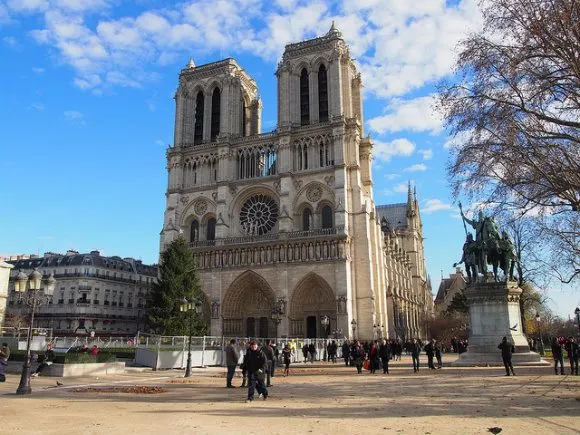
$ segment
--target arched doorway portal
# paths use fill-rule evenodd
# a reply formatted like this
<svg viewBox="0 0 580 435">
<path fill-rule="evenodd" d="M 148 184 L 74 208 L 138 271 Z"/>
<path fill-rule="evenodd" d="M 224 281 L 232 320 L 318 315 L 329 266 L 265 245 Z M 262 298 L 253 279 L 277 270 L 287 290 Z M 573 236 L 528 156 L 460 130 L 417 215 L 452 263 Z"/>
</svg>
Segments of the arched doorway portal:
<svg viewBox="0 0 580 435">
<path fill-rule="evenodd" d="M 271 314 L 276 302 L 275 295 L 268 283 L 259 275 L 252 271 L 246 271 L 231 284 L 224 298 L 222 306 L 223 326 L 223 334 L 227 336 L 241 336 L 266 338 L 274 335 L 275 329 L 271 319 Z"/>
<path fill-rule="evenodd" d="M 291 323 L 290 327 L 292 336 L 310 338 L 314 338 L 319 337 L 324 338 L 328 337 L 333 329 L 336 329 L 336 305 L 335 296 L 329 284 L 322 278 L 314 273 L 310 273 L 299 282 L 293 293 L 290 306 L 290 319 Z M 323 316 L 328 316 L 330 321 L 326 327 L 321 323 Z"/>
</svg>

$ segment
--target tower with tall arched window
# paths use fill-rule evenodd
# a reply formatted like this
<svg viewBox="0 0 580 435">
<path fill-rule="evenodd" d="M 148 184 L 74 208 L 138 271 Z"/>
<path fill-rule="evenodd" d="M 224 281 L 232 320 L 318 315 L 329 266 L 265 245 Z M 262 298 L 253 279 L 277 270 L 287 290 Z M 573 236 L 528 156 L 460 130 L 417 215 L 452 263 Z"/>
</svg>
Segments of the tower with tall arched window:
<svg viewBox="0 0 580 435">
<path fill-rule="evenodd" d="M 196 67 L 192 61 L 182 70 L 176 95 L 175 142 L 167 151 L 168 187 L 160 250 L 180 234 L 188 240 L 201 277 L 202 289 L 212 308 L 211 333 L 220 336 L 273 336 L 275 325 L 271 317 L 273 311 L 282 315 L 277 335 L 292 337 L 354 337 L 363 339 L 402 336 L 398 327 L 404 323 L 410 325 L 405 333 L 425 338 L 425 328 L 418 324 L 415 283 L 423 279 L 425 269 L 420 225 L 413 227 L 417 232 L 412 242 L 386 230 L 380 221 L 374 201 L 371 168 L 372 141 L 364 135 L 360 76 L 342 36 L 334 25 L 321 37 L 287 45 L 277 68 L 278 92 L 278 121 L 276 130 L 261 134 L 261 104 L 256 83 L 232 58 Z M 420 309 L 429 312 L 428 301 Z M 388 300 L 396 291 L 397 299 Z"/>
</svg>

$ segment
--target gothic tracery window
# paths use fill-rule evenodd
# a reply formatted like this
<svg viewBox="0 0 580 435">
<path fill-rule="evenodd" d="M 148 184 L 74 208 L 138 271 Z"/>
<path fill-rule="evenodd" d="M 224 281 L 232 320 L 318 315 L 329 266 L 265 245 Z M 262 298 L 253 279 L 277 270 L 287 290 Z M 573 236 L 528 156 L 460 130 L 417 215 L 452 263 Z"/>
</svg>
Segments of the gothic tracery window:
<svg viewBox="0 0 580 435">
<path fill-rule="evenodd" d="M 325 65 L 321 65 L 318 72 L 318 89 L 319 111 L 319 122 L 325 122 L 329 120 L 328 111 L 328 100 L 327 77 L 327 73 Z"/>
<path fill-rule="evenodd" d="M 324 229 L 328 229 L 333 228 L 333 214 L 332 209 L 330 206 L 326 205 L 322 208 L 321 212 L 322 222 L 322 228 Z"/>
<path fill-rule="evenodd" d="M 308 231 L 312 230 L 312 213 L 311 208 L 307 207 L 303 210 L 302 217 L 302 230 L 304 231 Z"/>
<path fill-rule="evenodd" d="M 274 227 L 277 221 L 279 213 L 279 208 L 277 203 L 274 199 L 267 195 L 261 194 L 250 197 L 243 205 L 240 214 L 240 224 L 243 231 L 249 235 L 261 235 L 270 232 Z"/>
<path fill-rule="evenodd" d="M 300 81 L 300 103 L 301 125 L 305 125 L 309 124 L 310 119 L 309 102 L 309 76 L 308 72 L 305 68 L 301 70 Z"/>
<path fill-rule="evenodd" d="M 216 220 L 215 218 L 211 218 L 207 221 L 206 232 L 206 240 L 215 240 L 216 224 Z"/>
<path fill-rule="evenodd" d="M 216 140 L 219 134 L 220 130 L 220 115 L 221 97 L 221 93 L 220 89 L 216 87 L 213 92 L 212 97 L 211 122 L 211 140 L 212 142 Z"/>
<path fill-rule="evenodd" d="M 199 223 L 197 220 L 193 220 L 190 226 L 190 242 L 194 242 L 199 240 Z"/>
<path fill-rule="evenodd" d="M 196 98 L 195 114 L 194 135 L 194 145 L 201 144 L 203 140 L 203 128 L 204 106 L 204 95 L 202 91 L 199 91 Z"/>
</svg>

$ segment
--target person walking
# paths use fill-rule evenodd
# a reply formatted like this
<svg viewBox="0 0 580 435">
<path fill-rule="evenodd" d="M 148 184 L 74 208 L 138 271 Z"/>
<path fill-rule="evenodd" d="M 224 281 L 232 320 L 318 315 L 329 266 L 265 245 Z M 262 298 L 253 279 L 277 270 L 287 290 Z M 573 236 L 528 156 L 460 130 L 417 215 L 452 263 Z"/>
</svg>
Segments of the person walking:
<svg viewBox="0 0 580 435">
<path fill-rule="evenodd" d="M 442 347 L 440 342 L 436 340 L 433 340 L 434 344 L 435 355 L 437 362 L 437 368 L 440 369 L 442 368 Z"/>
<path fill-rule="evenodd" d="M 0 382 L 5 382 L 6 378 L 5 375 L 7 363 L 10 356 L 10 350 L 8 346 L 7 342 L 4 342 L 0 348 Z"/>
<path fill-rule="evenodd" d="M 346 366 L 348 367 L 349 363 L 350 353 L 350 346 L 347 340 L 344 340 L 343 344 L 342 345 L 342 356 L 344 360 Z"/>
<path fill-rule="evenodd" d="M 242 382 L 241 386 L 242 388 L 247 386 L 248 373 L 247 370 L 245 362 L 246 360 L 246 355 L 248 354 L 250 346 L 249 343 L 246 346 L 244 357 L 241 366 L 240 364 L 240 368 L 242 371 Z"/>
<path fill-rule="evenodd" d="M 289 368 L 291 361 L 292 352 L 288 345 L 286 344 L 282 351 L 282 355 L 284 364 L 284 377 L 289 376 Z"/>
<path fill-rule="evenodd" d="M 239 355 L 235 347 L 235 339 L 231 339 L 228 345 L 226 346 L 225 351 L 227 371 L 226 382 L 226 388 L 236 388 L 232 385 L 232 381 L 235 374 L 235 370 L 239 360 Z"/>
<path fill-rule="evenodd" d="M 515 348 L 512 344 L 507 341 L 507 337 L 504 336 L 501 343 L 497 346 L 501 351 L 502 358 L 503 362 L 506 372 L 506 376 L 510 376 L 510 372 L 511 370 L 511 375 L 516 376 L 511 362 L 512 358 L 512 353 L 515 352 Z"/>
<path fill-rule="evenodd" d="M 316 347 L 314 343 L 312 341 L 308 347 L 308 351 L 310 358 L 310 362 L 313 363 L 316 357 Z"/>
<path fill-rule="evenodd" d="M 328 354 L 328 361 L 333 361 L 331 362 L 336 363 L 337 345 L 336 341 L 332 340 L 329 344 L 327 348 Z"/>
<path fill-rule="evenodd" d="M 302 351 L 304 359 L 304 363 L 306 363 L 308 360 L 309 351 L 309 347 L 307 343 L 304 343 L 303 348 L 302 346 Z"/>
<path fill-rule="evenodd" d="M 571 375 L 578 375 L 578 371 L 580 347 L 578 343 L 574 341 L 574 339 L 571 335 L 566 342 L 565 346 L 570 364 Z"/>
<path fill-rule="evenodd" d="M 42 360 L 41 361 L 34 373 L 31 374 L 31 377 L 36 377 L 40 375 L 45 368 L 53 364 L 56 356 L 52 348 L 52 344 L 49 343 L 47 346 L 47 349 Z"/>
<path fill-rule="evenodd" d="M 268 391 L 264 383 L 264 373 L 267 362 L 266 357 L 255 341 L 251 341 L 249 348 L 244 358 L 244 365 L 246 369 L 248 378 L 248 393 L 246 403 L 253 401 L 254 399 L 255 390 L 257 390 L 260 397 L 264 400 L 266 400 L 268 396 Z"/>
<path fill-rule="evenodd" d="M 419 362 L 419 358 L 421 350 L 421 346 L 417 340 L 418 339 L 413 339 L 411 343 L 410 342 L 408 347 L 407 347 L 410 351 L 412 359 L 414 372 L 417 373 L 419 370 L 420 365 Z"/>
<path fill-rule="evenodd" d="M 430 340 L 424 348 L 426 355 L 428 359 L 428 365 L 429 369 L 435 369 L 434 362 L 435 349 L 433 340 Z"/>
<path fill-rule="evenodd" d="M 551 346 L 552 354 L 554 362 L 554 369 L 556 376 L 558 373 L 558 363 L 560 366 L 560 374 L 564 376 L 563 350 L 560 343 L 555 336 L 552 341 Z"/>
<path fill-rule="evenodd" d="M 379 348 L 379 356 L 382 362 L 383 374 L 388 374 L 389 372 L 389 368 L 388 364 L 391 357 L 391 352 L 390 347 L 386 340 L 382 340 L 382 342 Z"/>
<path fill-rule="evenodd" d="M 274 351 L 271 345 L 271 341 L 267 340 L 265 345 L 261 348 L 266 358 L 266 365 L 265 369 L 266 373 L 266 386 L 271 388 L 271 379 L 274 368 Z"/>
<path fill-rule="evenodd" d="M 368 354 L 370 362 L 370 368 L 369 366 L 370 372 L 371 374 L 375 374 L 376 370 L 379 366 L 379 350 L 377 345 L 376 342 L 372 342 L 369 349 Z"/>
</svg>

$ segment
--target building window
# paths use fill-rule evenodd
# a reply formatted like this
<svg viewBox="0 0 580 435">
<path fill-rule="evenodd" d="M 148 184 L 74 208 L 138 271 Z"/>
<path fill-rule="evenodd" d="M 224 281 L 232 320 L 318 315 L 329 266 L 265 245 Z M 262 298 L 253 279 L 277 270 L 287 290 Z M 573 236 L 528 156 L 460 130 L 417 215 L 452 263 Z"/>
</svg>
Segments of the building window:
<svg viewBox="0 0 580 435">
<path fill-rule="evenodd" d="M 211 123 L 211 141 L 215 141 L 220 131 L 220 113 L 221 93 L 219 88 L 215 88 L 212 95 L 212 100 Z"/>
<path fill-rule="evenodd" d="M 215 240 L 216 220 L 215 218 L 210 218 L 207 223 L 206 234 L 206 240 Z"/>
<path fill-rule="evenodd" d="M 333 215 L 332 208 L 327 205 L 322 208 L 322 228 L 324 229 L 328 229 L 333 228 Z"/>
<path fill-rule="evenodd" d="M 309 124 L 310 115 L 309 110 L 309 76 L 308 71 L 304 68 L 301 73 L 300 80 L 300 107 L 301 121 L 301 125 L 305 125 Z"/>
<path fill-rule="evenodd" d="M 195 116 L 194 135 L 194 145 L 202 143 L 203 139 L 203 129 L 204 107 L 204 95 L 202 91 L 199 91 L 197 95 L 196 102 Z"/>
<path fill-rule="evenodd" d="M 302 230 L 304 231 L 308 231 L 312 229 L 312 212 L 310 208 L 306 207 L 303 212 L 302 215 Z"/>
<path fill-rule="evenodd" d="M 237 165 L 237 178 L 241 179 L 263 177 L 274 175 L 277 173 L 277 150 L 274 144 L 260 146 L 244 148 L 237 151 L 236 161 Z"/>
<path fill-rule="evenodd" d="M 321 65 L 318 72 L 318 88 L 319 110 L 319 121 L 324 122 L 328 121 L 328 100 L 327 77 L 327 72 L 325 66 Z"/>
<path fill-rule="evenodd" d="M 193 220 L 191 224 L 190 229 L 190 242 L 194 242 L 199 240 L 199 224 L 197 220 Z"/>
</svg>

